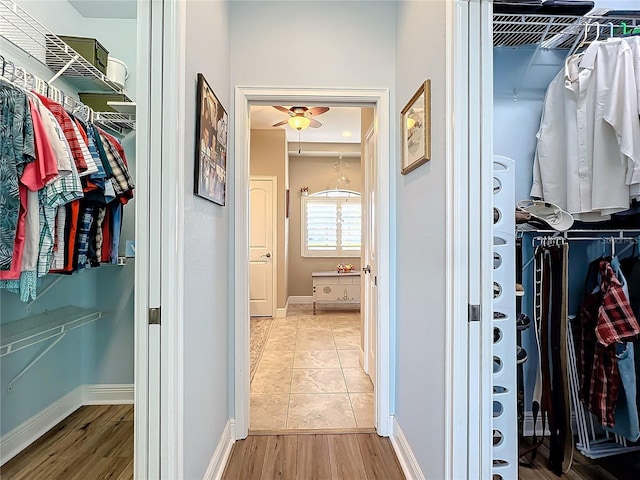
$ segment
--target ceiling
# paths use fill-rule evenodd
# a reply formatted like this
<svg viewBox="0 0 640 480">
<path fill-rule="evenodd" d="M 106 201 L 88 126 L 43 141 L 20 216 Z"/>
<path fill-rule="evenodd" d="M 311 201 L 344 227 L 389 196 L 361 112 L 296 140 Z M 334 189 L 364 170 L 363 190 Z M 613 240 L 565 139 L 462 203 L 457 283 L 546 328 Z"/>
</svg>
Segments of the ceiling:
<svg viewBox="0 0 640 480">
<path fill-rule="evenodd" d="M 361 108 L 357 107 L 331 107 L 328 112 L 312 117 L 322 123 L 322 127 L 305 129 L 300 132 L 300 142 L 331 143 L 360 143 L 361 138 L 360 127 Z M 276 123 L 288 119 L 287 114 L 279 111 L 271 106 L 252 106 L 250 113 L 250 123 L 252 129 L 270 129 L 275 128 L 286 129 L 287 142 L 299 142 L 298 131 L 286 124 L 279 127 L 271 127 Z M 342 133 L 346 131 L 351 132 L 351 137 L 344 137 Z M 288 109 L 292 105 L 282 105 Z"/>
<path fill-rule="evenodd" d="M 130 19 L 135 19 L 137 14 L 137 4 L 136 0 L 68 0 L 71 5 L 85 18 L 107 18 Z"/>
</svg>

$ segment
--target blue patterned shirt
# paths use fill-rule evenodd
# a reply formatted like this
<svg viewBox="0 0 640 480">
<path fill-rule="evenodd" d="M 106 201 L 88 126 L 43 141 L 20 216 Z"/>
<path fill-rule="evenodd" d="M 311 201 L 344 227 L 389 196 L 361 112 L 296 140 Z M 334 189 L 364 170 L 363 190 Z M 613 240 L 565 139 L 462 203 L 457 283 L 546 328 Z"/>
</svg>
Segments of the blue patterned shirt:
<svg viewBox="0 0 640 480">
<path fill-rule="evenodd" d="M 35 146 L 33 125 L 26 94 L 20 90 L 0 81 L 0 270 L 9 270 L 11 266 L 20 205 L 19 192 L 19 181 L 26 164 L 35 160 Z"/>
</svg>

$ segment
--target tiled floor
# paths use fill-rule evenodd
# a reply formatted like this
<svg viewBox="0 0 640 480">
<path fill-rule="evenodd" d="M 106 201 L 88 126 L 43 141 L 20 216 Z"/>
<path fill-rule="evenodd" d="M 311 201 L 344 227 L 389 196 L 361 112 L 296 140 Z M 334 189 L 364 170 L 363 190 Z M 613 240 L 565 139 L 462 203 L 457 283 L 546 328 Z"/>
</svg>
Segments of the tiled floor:
<svg viewBox="0 0 640 480">
<path fill-rule="evenodd" d="M 359 364 L 360 327 L 360 311 L 337 311 L 319 312 L 314 316 L 309 310 L 290 310 L 288 317 L 275 319 L 251 384 L 250 431 L 373 428 L 373 385 Z"/>
</svg>

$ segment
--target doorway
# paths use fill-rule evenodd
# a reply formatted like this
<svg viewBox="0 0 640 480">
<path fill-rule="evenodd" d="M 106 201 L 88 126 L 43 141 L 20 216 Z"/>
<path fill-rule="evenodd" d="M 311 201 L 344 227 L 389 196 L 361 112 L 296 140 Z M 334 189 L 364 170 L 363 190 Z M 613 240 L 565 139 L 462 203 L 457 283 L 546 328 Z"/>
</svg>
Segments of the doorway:
<svg viewBox="0 0 640 480">
<path fill-rule="evenodd" d="M 249 363 L 249 267 L 247 262 L 249 243 L 248 217 L 249 213 L 249 129 L 249 113 L 251 105 L 298 104 L 374 107 L 375 133 L 382 148 L 376 159 L 376 172 L 389 168 L 388 149 L 389 144 L 388 131 L 389 120 L 388 105 L 388 92 L 384 90 L 335 91 L 330 93 L 317 91 L 263 90 L 248 88 L 237 88 L 236 93 L 236 155 L 237 161 L 236 184 L 236 250 L 235 254 L 236 290 L 235 308 L 236 330 L 235 382 L 236 402 L 236 439 L 247 437 L 249 426 L 250 372 Z M 377 324 L 379 337 L 385 339 L 378 344 L 376 350 L 377 375 L 374 402 L 377 408 L 375 422 L 379 435 L 389 435 L 389 334 L 389 288 L 377 297 L 379 316 Z M 377 217 L 383 233 L 377 240 L 381 252 L 378 264 L 378 280 L 388 283 L 389 279 L 388 266 L 389 262 L 388 247 L 389 241 L 388 216 L 389 202 L 383 201 Z M 380 199 L 389 199 L 389 179 L 375 179 Z"/>
<path fill-rule="evenodd" d="M 273 317 L 275 309 L 274 299 L 274 290 L 277 285 L 277 270 L 274 263 L 278 257 L 275 250 L 277 243 L 277 203 L 275 195 L 277 191 L 277 177 L 271 176 L 252 176 L 250 182 L 250 252 L 249 260 L 250 268 L 250 317 Z"/>
</svg>

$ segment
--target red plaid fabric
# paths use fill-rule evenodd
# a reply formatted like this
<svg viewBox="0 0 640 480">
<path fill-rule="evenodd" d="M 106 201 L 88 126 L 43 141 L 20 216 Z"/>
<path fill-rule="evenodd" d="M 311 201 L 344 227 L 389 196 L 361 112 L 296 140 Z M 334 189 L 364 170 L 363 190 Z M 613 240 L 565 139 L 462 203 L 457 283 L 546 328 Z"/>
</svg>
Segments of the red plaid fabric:
<svg viewBox="0 0 640 480">
<path fill-rule="evenodd" d="M 73 121 L 66 111 L 63 106 L 55 102 L 47 97 L 34 92 L 46 107 L 51 111 L 63 130 L 64 135 L 67 140 L 78 171 L 83 172 L 88 169 L 78 138 L 73 127 Z"/>
<path fill-rule="evenodd" d="M 605 261 L 601 261 L 599 267 L 601 278 L 600 286 L 603 296 L 602 304 L 599 309 L 598 322 L 595 332 L 596 337 L 602 345 L 607 346 L 617 342 L 627 341 L 633 338 L 640 333 L 640 327 L 631 308 L 630 304 L 624 293 L 623 288 L 609 262 Z"/>
<path fill-rule="evenodd" d="M 602 260 L 598 266 L 601 274 L 600 291 L 586 295 L 581 306 L 577 327 L 574 331 L 577 350 L 577 365 L 580 378 L 580 398 L 603 426 L 611 427 L 615 426 L 614 410 L 618 397 L 621 383 L 614 343 L 632 340 L 640 333 L 640 328 L 622 288 L 609 262 Z"/>
</svg>

